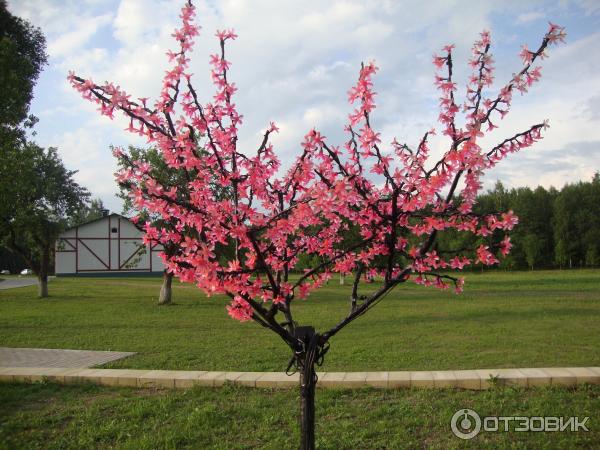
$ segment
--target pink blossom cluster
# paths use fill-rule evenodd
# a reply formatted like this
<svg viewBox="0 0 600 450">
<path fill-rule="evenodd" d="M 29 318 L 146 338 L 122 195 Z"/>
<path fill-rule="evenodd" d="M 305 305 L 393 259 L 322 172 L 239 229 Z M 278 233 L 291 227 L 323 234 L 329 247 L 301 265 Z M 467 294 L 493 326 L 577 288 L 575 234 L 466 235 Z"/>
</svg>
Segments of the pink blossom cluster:
<svg viewBox="0 0 600 450">
<path fill-rule="evenodd" d="M 439 119 L 450 144 L 440 161 L 430 162 L 428 139 L 435 131 L 428 131 L 415 149 L 394 140 L 390 150 L 381 148 L 381 134 L 372 127 L 371 116 L 376 107 L 372 78 L 377 70 L 373 62 L 362 66 L 357 83 L 348 93 L 349 103 L 356 105 L 347 123 L 348 140 L 342 147 L 331 145 L 317 129 L 309 130 L 302 143 L 302 151 L 287 172 L 279 175 L 280 163 L 269 140 L 279 128 L 271 121 L 255 151 L 239 150 L 238 133 L 242 120 L 234 101 L 237 88 L 228 75 L 232 64 L 226 58 L 225 43 L 237 37 L 232 30 L 216 32 L 221 51 L 209 57 L 215 92 L 210 102 L 203 103 L 192 83 L 188 56 L 199 30 L 193 23 L 195 8 L 188 2 L 181 12 L 182 26 L 172 34 L 178 43 L 178 51 L 166 53 L 173 66 L 166 73 L 159 97 L 151 106 L 147 97 L 134 101 L 121 88 L 110 83 L 99 85 L 69 73 L 69 82 L 87 99 L 97 103 L 101 113 L 112 118 L 116 109 L 131 119 L 128 131 L 145 136 L 149 143 L 159 148 L 168 166 L 189 174 L 185 186 L 166 185 L 156 179 L 149 164 L 134 160 L 120 148 L 114 154 L 127 164 L 117 175 L 117 182 L 129 184 L 135 207 L 162 217 L 169 227 L 145 223 L 146 240 L 178 246 L 175 255 L 163 255 L 166 267 L 182 281 L 194 283 L 208 294 L 226 294 L 232 299 L 227 313 L 238 321 L 253 320 L 279 331 L 272 318 L 279 312 L 291 319 L 291 300 L 305 298 L 329 279 L 332 272 L 383 277 L 385 290 L 412 277 L 416 283 L 445 289 L 452 285 L 460 292 L 464 281 L 440 271 L 459 270 L 476 263 L 492 265 L 511 250 L 507 234 L 498 246 L 485 239 L 512 229 L 518 220 L 512 213 L 482 216 L 472 212 L 484 171 L 508 155 L 537 142 L 546 123 L 538 124 L 486 151 L 479 146 L 484 124 L 492 130 L 491 115 L 506 115 L 513 91 L 538 80 L 540 71 L 530 65 L 544 53 L 546 46 L 564 39 L 564 30 L 552 24 L 540 48 L 524 58 L 526 66 L 492 99 L 484 98 L 484 92 L 493 82 L 490 34 L 484 31 L 474 46 L 464 111 L 466 122 L 462 129 L 455 121 L 461 110 L 456 100 L 457 84 L 452 77 L 452 46 L 445 46 L 443 56 L 434 56 L 435 67 L 446 70 L 434 80 L 441 94 Z M 436 235 L 450 229 L 478 236 L 483 243 L 479 247 L 450 255 L 434 250 Z M 314 255 L 318 263 L 293 277 L 302 255 Z M 219 257 L 219 248 L 234 246 L 235 258 L 225 261 Z M 354 239 L 347 238 L 354 228 L 360 231 Z"/>
</svg>

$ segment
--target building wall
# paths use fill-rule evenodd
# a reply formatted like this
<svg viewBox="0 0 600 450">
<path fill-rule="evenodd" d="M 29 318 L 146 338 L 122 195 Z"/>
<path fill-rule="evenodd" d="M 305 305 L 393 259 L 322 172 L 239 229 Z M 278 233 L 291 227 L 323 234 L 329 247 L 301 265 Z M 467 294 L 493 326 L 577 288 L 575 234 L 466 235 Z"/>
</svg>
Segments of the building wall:
<svg viewBox="0 0 600 450">
<path fill-rule="evenodd" d="M 164 266 L 158 254 L 162 250 L 161 246 L 150 247 L 144 244 L 142 239 L 143 233 L 124 217 L 114 214 L 87 224 L 68 230 L 61 234 L 57 243 L 56 260 L 56 274 L 75 274 L 145 272 L 162 272 Z"/>
</svg>

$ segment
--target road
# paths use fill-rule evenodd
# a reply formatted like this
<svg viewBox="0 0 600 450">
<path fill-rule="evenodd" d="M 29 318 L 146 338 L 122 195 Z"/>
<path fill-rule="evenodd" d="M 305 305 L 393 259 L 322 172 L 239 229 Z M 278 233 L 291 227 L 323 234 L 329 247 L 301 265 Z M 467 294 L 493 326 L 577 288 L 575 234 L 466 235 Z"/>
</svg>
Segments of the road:
<svg viewBox="0 0 600 450">
<path fill-rule="evenodd" d="M 0 290 L 23 287 L 31 286 L 37 284 L 37 279 L 32 277 L 25 277 L 21 278 L 11 278 L 3 279 L 0 283 Z M 55 277 L 49 277 L 49 282 L 50 280 Z"/>
</svg>

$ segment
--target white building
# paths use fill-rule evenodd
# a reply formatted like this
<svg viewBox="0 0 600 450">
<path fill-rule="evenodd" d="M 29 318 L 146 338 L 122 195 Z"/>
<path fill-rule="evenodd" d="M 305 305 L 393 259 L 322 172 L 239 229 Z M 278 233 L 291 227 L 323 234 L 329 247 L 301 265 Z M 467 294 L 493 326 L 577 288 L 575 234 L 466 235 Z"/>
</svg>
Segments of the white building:
<svg viewBox="0 0 600 450">
<path fill-rule="evenodd" d="M 99 274 L 108 275 L 144 273 L 162 273 L 164 266 L 159 256 L 162 246 L 158 245 L 152 246 L 143 244 L 143 231 L 125 217 L 114 213 L 67 230 L 60 235 L 56 245 L 55 269 L 56 275 L 92 275 Z"/>
</svg>

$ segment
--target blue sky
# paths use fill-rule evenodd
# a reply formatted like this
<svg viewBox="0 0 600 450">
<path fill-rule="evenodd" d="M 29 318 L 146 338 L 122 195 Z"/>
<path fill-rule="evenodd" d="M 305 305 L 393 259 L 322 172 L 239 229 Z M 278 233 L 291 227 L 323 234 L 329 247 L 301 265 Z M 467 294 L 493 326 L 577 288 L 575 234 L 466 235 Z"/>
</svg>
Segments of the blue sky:
<svg viewBox="0 0 600 450">
<path fill-rule="evenodd" d="M 195 1 L 198 8 L 197 22 L 202 28 L 191 63 L 196 83 L 206 102 L 212 97 L 207 58 L 216 50 L 215 29 L 234 27 L 240 37 L 229 46 L 228 58 L 234 64 L 230 75 L 239 87 L 237 103 L 246 120 L 239 139 L 242 146 L 252 153 L 269 121 L 275 121 L 282 130 L 273 143 L 285 166 L 299 152 L 302 136 L 315 125 L 333 143 L 343 143 L 343 125 L 350 110 L 345 94 L 355 80 L 361 61 L 373 59 L 381 69 L 375 78 L 378 106 L 372 119 L 388 144 L 394 136 L 413 145 L 422 133 L 437 124 L 437 94 L 433 85 L 432 54 L 448 42 L 456 44 L 457 82 L 463 88 L 468 72 L 466 63 L 472 42 L 483 28 L 492 31 L 498 88 L 519 68 L 520 44 L 537 47 L 549 21 L 567 27 L 567 43 L 550 49 L 548 58 L 543 64 L 543 79 L 526 96 L 515 98 L 511 113 L 484 143 L 491 145 L 546 118 L 551 124 L 545 139 L 532 149 L 511 157 L 485 176 L 486 188 L 499 179 L 507 186 L 561 186 L 565 183 L 590 178 L 600 165 L 600 2 L 596 0 L 566 1 L 396 1 L 324 1 L 231 0 L 225 1 Z M 40 145 L 57 147 L 67 167 L 78 170 L 77 179 L 114 211 L 121 212 L 113 175 L 115 165 L 108 146 L 145 145 L 144 141 L 123 131 L 127 122 L 102 117 L 67 85 L 66 76 L 68 69 L 98 81 L 115 81 L 134 97 L 156 97 L 167 62 L 164 53 L 173 46 L 170 33 L 176 25 L 181 1 L 158 0 L 9 0 L 9 10 L 41 27 L 47 39 L 50 60 L 36 87 L 32 111 L 40 118 L 35 139 Z M 444 151 L 444 140 L 434 141 L 436 152 Z"/>
</svg>

